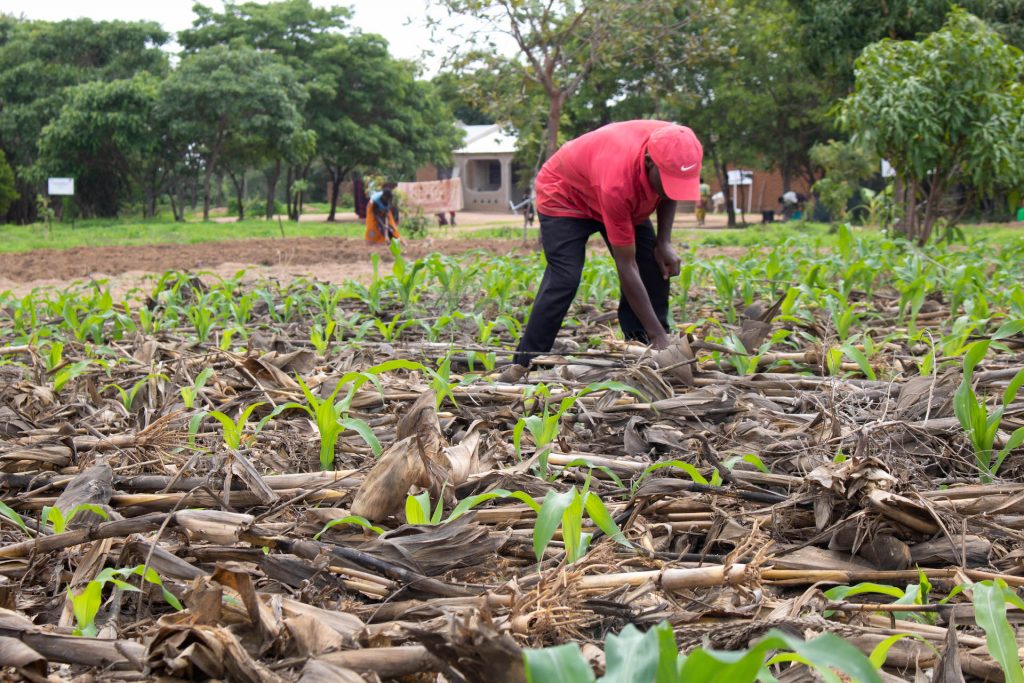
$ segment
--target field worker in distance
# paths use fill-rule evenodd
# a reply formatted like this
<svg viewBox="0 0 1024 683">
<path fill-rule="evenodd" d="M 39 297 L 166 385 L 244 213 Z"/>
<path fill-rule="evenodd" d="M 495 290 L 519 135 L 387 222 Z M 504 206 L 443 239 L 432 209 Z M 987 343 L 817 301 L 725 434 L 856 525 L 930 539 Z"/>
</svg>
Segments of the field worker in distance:
<svg viewBox="0 0 1024 683">
<path fill-rule="evenodd" d="M 526 373 L 533 357 L 549 352 L 580 284 L 588 238 L 599 231 L 614 257 L 622 293 L 617 314 L 625 339 L 642 341 L 660 350 L 669 346 L 668 317 L 670 278 L 680 273 L 680 261 L 670 242 L 677 201 L 699 201 L 702 145 L 690 128 L 658 120 L 636 120 L 609 124 L 565 144 L 543 166 L 536 179 L 536 201 L 541 227 L 541 242 L 548 263 L 512 366 L 500 374 L 503 381 L 516 381 Z M 657 233 L 649 218 L 656 212 Z"/>
<path fill-rule="evenodd" d="M 370 195 L 369 205 L 366 215 L 366 229 L 365 238 L 367 242 L 375 244 L 390 243 L 391 239 L 400 237 L 397 230 L 398 224 L 397 202 L 391 187 L 385 186 L 382 190 L 374 192 Z"/>
</svg>

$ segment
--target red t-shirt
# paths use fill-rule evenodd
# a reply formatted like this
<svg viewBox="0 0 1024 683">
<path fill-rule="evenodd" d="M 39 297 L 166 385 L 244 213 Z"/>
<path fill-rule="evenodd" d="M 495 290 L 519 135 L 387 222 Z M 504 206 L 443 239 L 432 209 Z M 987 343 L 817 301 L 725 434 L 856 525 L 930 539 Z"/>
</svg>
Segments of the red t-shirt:
<svg viewBox="0 0 1024 683">
<path fill-rule="evenodd" d="M 637 120 L 610 124 L 566 143 L 544 164 L 536 179 L 536 203 L 538 212 L 549 216 L 586 218 L 601 222 L 605 227 L 610 244 L 618 246 L 632 245 L 635 240 L 634 226 L 648 220 L 657 207 L 660 197 L 649 184 L 644 164 L 644 155 L 649 137 L 656 129 L 673 124 L 655 120 Z"/>
</svg>

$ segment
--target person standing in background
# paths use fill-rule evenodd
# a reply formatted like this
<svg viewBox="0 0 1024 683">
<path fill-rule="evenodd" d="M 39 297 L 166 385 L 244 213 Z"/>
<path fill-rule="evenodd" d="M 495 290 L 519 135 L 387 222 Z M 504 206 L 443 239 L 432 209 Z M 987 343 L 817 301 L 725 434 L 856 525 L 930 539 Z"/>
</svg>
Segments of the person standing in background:
<svg viewBox="0 0 1024 683">
<path fill-rule="evenodd" d="M 399 238 L 398 227 L 398 211 L 396 199 L 391 185 L 385 185 L 382 190 L 374 192 L 370 195 L 366 213 L 366 230 L 365 237 L 366 241 L 372 244 L 389 244 L 392 239 Z"/>
<path fill-rule="evenodd" d="M 458 168 L 457 166 L 453 168 L 445 167 L 438 167 L 437 172 L 438 180 L 446 180 L 458 177 Z M 444 226 L 449 224 L 449 222 L 446 218 L 444 212 L 436 214 L 439 226 Z M 450 211 L 450 226 L 456 226 L 456 211 Z"/>
</svg>

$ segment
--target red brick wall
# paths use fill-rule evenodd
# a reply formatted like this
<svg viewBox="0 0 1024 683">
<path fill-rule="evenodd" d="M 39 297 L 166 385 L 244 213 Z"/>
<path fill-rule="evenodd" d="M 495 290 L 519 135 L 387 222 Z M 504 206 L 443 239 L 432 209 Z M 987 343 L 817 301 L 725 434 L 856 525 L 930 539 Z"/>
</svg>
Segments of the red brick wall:
<svg viewBox="0 0 1024 683">
<path fill-rule="evenodd" d="M 778 199 L 784 192 L 781 173 L 776 170 L 772 171 L 754 170 L 752 186 L 739 186 L 737 196 L 737 203 L 742 203 L 744 211 L 748 205 L 746 192 L 753 190 L 750 203 L 751 211 L 756 213 L 766 210 L 780 210 Z M 810 191 L 805 178 L 792 178 L 788 189 L 810 196 Z M 719 191 L 720 187 L 717 180 L 710 182 L 712 194 Z"/>
</svg>

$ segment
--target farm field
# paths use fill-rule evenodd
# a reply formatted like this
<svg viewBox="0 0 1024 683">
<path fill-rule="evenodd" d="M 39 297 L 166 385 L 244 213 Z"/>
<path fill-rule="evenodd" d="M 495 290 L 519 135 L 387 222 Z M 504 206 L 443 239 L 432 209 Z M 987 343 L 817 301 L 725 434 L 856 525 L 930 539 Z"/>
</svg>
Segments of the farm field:
<svg viewBox="0 0 1024 683">
<path fill-rule="evenodd" d="M 873 233 L 841 228 L 836 235 L 781 233 L 748 245 L 690 251 L 673 291 L 672 316 L 684 335 L 673 362 L 657 367 L 649 349 L 621 341 L 615 323 L 618 280 L 610 258 L 593 256 L 557 347 L 516 384 L 502 383 L 496 375 L 510 359 L 544 267 L 538 255 L 510 246 L 504 253 L 436 244 L 412 241 L 386 258 L 310 240 L 294 258 L 371 264 L 367 276 L 342 282 L 212 277 L 172 269 L 134 289 L 112 292 L 104 281 L 0 295 L 0 587 L 4 636 L 16 638 L 29 668 L 34 654 L 102 680 L 292 680 L 526 681 L 587 681 L 632 670 L 664 671 L 662 681 L 754 680 L 768 649 L 780 651 L 763 666 L 778 680 L 800 680 L 810 665 L 828 680 L 913 681 L 919 671 L 982 680 L 1024 680 L 1011 625 L 1021 619 L 1024 545 L 1024 398 L 1024 235 L 980 233 L 965 247 L 923 249 Z M 50 261 L 52 277 L 81 278 L 71 251 L 64 271 Z M 196 270 L 185 247 L 174 247 L 179 268 Z M 131 249 L 111 247 L 106 262 L 133 258 Z M 241 264 L 270 246 L 253 241 Z"/>
</svg>

